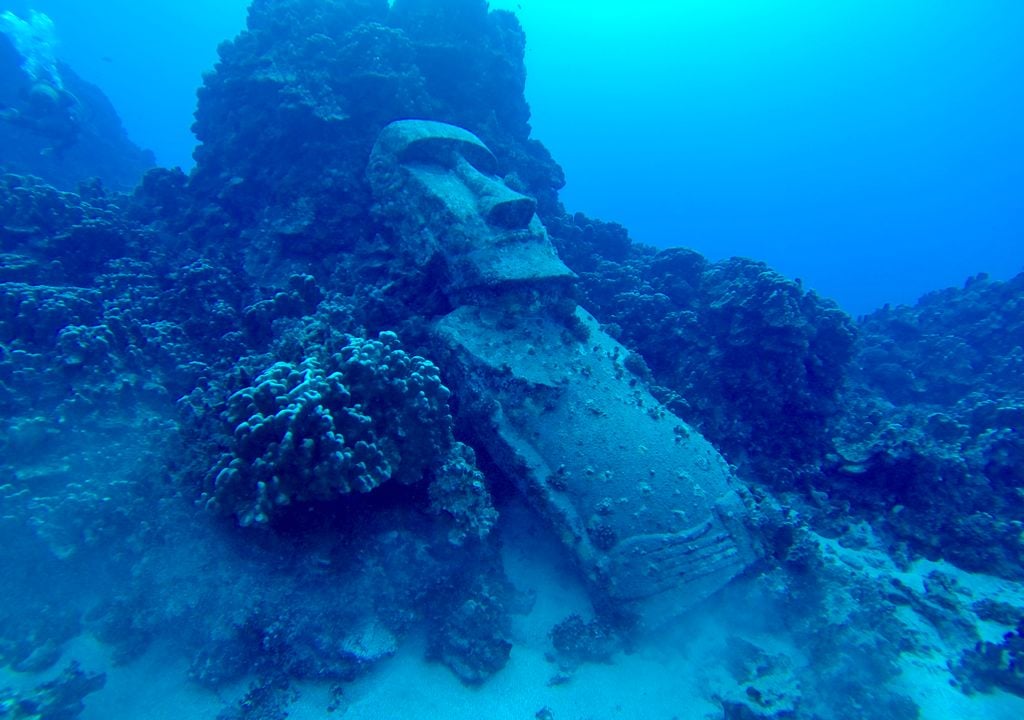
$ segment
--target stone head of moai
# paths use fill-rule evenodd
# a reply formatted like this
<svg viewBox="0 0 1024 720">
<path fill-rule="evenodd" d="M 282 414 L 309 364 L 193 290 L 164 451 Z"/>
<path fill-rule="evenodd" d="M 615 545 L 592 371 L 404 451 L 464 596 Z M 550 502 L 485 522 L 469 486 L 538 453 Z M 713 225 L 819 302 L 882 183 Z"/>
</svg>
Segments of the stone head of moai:
<svg viewBox="0 0 1024 720">
<path fill-rule="evenodd" d="M 487 298 L 529 291 L 554 300 L 570 297 L 574 274 L 558 257 L 537 214 L 535 201 L 511 188 L 498 174 L 498 163 L 492 152 L 473 134 L 461 128 L 436 121 L 404 120 L 391 123 L 381 132 L 371 154 L 368 177 L 378 202 L 378 211 L 395 231 L 401 254 L 418 267 L 442 268 L 444 290 L 455 305 L 487 303 Z"/>
</svg>

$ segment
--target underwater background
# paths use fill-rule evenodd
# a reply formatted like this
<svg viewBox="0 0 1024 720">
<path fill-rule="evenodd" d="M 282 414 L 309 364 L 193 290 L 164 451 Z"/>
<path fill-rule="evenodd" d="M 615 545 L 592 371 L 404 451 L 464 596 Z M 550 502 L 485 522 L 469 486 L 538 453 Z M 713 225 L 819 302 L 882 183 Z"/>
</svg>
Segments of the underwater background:
<svg viewBox="0 0 1024 720">
<path fill-rule="evenodd" d="M 1024 143 L 1024 6 L 1010 2 L 568 2 L 453 0 L 243 0 L 216 2 L 0 2 L 0 683 L 0 718 L 326 718 L 753 719 L 1018 718 L 1024 715 Z"/>
<path fill-rule="evenodd" d="M 626 224 L 635 239 L 658 248 L 686 244 L 716 260 L 734 255 L 760 258 L 859 315 L 888 303 L 910 303 L 923 293 L 981 271 L 1006 280 L 1024 264 L 1021 230 L 1024 214 L 1024 143 L 1018 130 L 1024 111 L 1024 89 L 1018 79 L 1024 63 L 1024 7 L 1010 0 L 960 4 L 922 0 L 819 3 L 811 0 L 747 0 L 622 3 L 615 0 L 496 0 L 490 6 L 515 11 L 527 30 L 527 89 L 534 130 L 566 170 L 568 183 L 562 194 L 569 207 Z M 32 3 L 6 3 L 12 9 L 35 7 L 57 21 L 61 55 L 112 98 L 133 140 L 154 151 L 161 165 L 189 168 L 194 137 L 188 132 L 201 74 L 213 67 L 216 46 L 243 28 L 247 0 L 208 2 L 43 0 Z"/>
</svg>

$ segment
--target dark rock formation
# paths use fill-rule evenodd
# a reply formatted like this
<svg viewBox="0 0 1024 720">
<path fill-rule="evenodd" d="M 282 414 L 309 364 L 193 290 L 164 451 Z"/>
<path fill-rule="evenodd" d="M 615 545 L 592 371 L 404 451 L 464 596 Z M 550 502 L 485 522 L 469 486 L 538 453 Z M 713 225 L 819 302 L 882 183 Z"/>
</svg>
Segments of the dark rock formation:
<svg viewBox="0 0 1024 720">
<path fill-rule="evenodd" d="M 612 626 L 606 621 L 599 618 L 585 622 L 578 614 L 572 614 L 552 628 L 550 635 L 555 654 L 560 666 L 570 670 L 583 663 L 604 662 L 611 662 L 613 655 L 622 649 L 622 641 Z"/>
<path fill-rule="evenodd" d="M 1016 630 L 1006 633 L 1001 642 L 987 642 L 979 641 L 974 648 L 964 653 L 953 671 L 965 693 L 990 692 L 998 689 L 1024 697 L 1024 620 L 1021 621 Z"/>
<path fill-rule="evenodd" d="M 106 681 L 106 675 L 83 672 L 77 663 L 72 663 L 55 679 L 37 686 L 32 692 L 15 692 L 9 689 L 0 689 L 0 708 L 4 717 L 13 720 L 73 720 L 78 717 L 84 709 L 83 701 L 86 696 L 102 689 Z"/>
<path fill-rule="evenodd" d="M 752 465 L 752 477 L 784 489 L 801 486 L 829 445 L 825 422 L 839 413 L 838 393 L 853 352 L 855 330 L 851 319 L 831 302 L 780 276 L 762 263 L 738 258 L 711 264 L 696 252 L 679 248 L 660 251 L 631 243 L 624 228 L 576 215 L 550 227 L 561 256 L 581 278 L 582 302 L 613 334 L 646 362 L 669 407 L 711 439 L 735 465 Z"/>
<path fill-rule="evenodd" d="M 1024 508 L 1024 444 L 1019 431 L 1024 423 L 1024 274 L 1004 283 L 978 276 L 962 287 L 926 295 L 915 307 L 885 308 L 862 319 L 858 353 L 844 397 L 846 411 L 836 424 L 837 454 L 824 487 L 852 503 L 852 512 L 867 513 L 916 551 L 932 557 L 944 557 L 965 568 L 1021 578 L 1024 558 L 1020 519 Z"/>
<path fill-rule="evenodd" d="M 429 656 L 447 666 L 467 685 L 479 685 L 504 667 L 509 658 L 512 645 L 508 638 L 507 608 L 502 590 L 497 591 L 480 582 L 465 599 L 450 607 L 445 607 L 444 619 L 439 618 L 430 638 Z"/>
<path fill-rule="evenodd" d="M 501 175 L 513 174 L 515 186 L 535 197 L 549 210 L 557 208 L 556 190 L 564 183 L 561 171 L 540 144 L 529 139 L 529 111 L 524 99 L 523 32 L 513 14 L 489 10 L 485 1 L 398 0 L 390 10 L 385 0 L 332 1 L 296 0 L 258 0 L 250 7 L 247 31 L 220 48 L 221 60 L 200 91 L 194 130 L 200 141 L 192 187 L 219 208 L 224 221 L 244 232 L 247 245 L 269 246 L 276 261 L 313 263 L 315 275 L 331 272 L 325 261 L 372 239 L 374 230 L 369 214 L 372 201 L 364 170 L 378 132 L 390 121 L 415 116 L 454 123 L 478 134 L 497 154 Z M 249 246 L 250 269 L 273 277 L 266 258 Z"/>
</svg>

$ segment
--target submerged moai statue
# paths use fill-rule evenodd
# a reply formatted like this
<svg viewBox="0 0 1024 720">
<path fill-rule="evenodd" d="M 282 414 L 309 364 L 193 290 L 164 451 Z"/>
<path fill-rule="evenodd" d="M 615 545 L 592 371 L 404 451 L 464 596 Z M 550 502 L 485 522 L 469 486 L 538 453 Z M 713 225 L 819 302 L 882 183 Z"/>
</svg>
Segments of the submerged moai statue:
<svg viewBox="0 0 1024 720">
<path fill-rule="evenodd" d="M 432 121 L 402 120 L 383 129 L 370 156 L 369 176 L 382 221 L 393 229 L 400 254 L 409 262 L 437 269 L 454 311 L 434 321 L 432 329 L 445 376 L 490 455 L 552 526 L 575 556 L 600 600 L 651 625 L 670 619 L 720 588 L 744 570 L 757 557 L 743 505 L 726 462 L 705 439 L 662 406 L 628 368 L 629 352 L 599 328 L 597 321 L 572 300 L 573 273 L 560 261 L 535 211 L 535 201 L 512 190 L 497 175 L 497 160 L 477 137 L 464 129 Z"/>
</svg>

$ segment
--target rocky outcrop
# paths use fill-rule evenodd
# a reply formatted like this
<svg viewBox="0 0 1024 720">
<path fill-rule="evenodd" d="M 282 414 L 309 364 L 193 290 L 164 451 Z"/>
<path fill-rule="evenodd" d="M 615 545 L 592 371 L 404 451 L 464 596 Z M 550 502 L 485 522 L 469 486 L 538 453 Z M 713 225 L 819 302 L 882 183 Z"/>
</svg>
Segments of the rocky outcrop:
<svg viewBox="0 0 1024 720">
<path fill-rule="evenodd" d="M 113 105 L 99 88 L 81 77 L 70 67 L 60 62 L 56 68 L 66 103 L 51 110 L 49 100 L 39 100 L 34 97 L 52 90 L 38 88 L 38 82 L 24 70 L 24 58 L 6 34 L 0 31 L 0 171 L 36 176 L 63 190 L 74 190 L 81 184 L 97 179 L 107 188 L 124 192 L 136 186 L 144 173 L 157 164 L 152 152 L 140 148 L 130 140 Z"/>
<path fill-rule="evenodd" d="M 782 489 L 804 486 L 830 444 L 824 423 L 842 412 L 838 394 L 851 358 L 856 331 L 852 319 L 832 303 L 755 261 L 741 258 L 712 263 L 694 251 L 681 248 L 660 250 L 631 243 L 624 228 L 578 215 L 551 225 L 552 237 L 562 257 L 579 276 L 583 304 L 617 338 L 643 359 L 669 408 L 709 437 L 736 466 L 749 467 L 750 477 Z"/>
<path fill-rule="evenodd" d="M 837 454 L 830 465 L 828 489 L 848 501 L 855 512 L 868 514 L 916 553 L 945 558 L 965 568 L 1022 578 L 1021 510 L 1024 506 L 1019 490 L 1024 484 L 1024 444 L 1018 431 L 1024 422 L 1024 274 L 1004 283 L 981 277 L 973 278 L 961 289 L 948 289 L 925 296 L 913 307 L 885 308 L 862 319 L 858 352 L 843 399 L 846 410 L 835 424 Z"/>
</svg>

